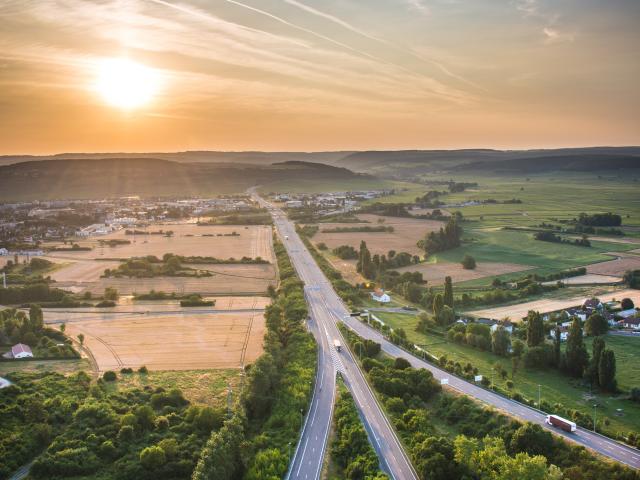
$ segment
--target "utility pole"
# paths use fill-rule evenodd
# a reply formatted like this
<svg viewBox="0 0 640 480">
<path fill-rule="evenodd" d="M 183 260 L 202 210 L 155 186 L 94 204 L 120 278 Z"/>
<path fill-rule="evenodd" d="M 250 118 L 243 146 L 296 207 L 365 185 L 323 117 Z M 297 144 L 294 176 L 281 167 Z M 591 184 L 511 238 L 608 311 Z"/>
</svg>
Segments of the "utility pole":
<svg viewBox="0 0 640 480">
<path fill-rule="evenodd" d="M 233 394 L 232 389 L 230 383 L 228 383 L 228 388 L 227 403 L 228 415 L 229 419 L 232 415 L 231 413 L 232 405 L 232 396 Z"/>
<path fill-rule="evenodd" d="M 6 272 L 3 272 L 3 288 L 6 289 L 7 289 Z"/>
<path fill-rule="evenodd" d="M 596 432 L 596 412 L 597 404 L 593 404 L 594 410 L 593 428 L 593 432 Z"/>
</svg>

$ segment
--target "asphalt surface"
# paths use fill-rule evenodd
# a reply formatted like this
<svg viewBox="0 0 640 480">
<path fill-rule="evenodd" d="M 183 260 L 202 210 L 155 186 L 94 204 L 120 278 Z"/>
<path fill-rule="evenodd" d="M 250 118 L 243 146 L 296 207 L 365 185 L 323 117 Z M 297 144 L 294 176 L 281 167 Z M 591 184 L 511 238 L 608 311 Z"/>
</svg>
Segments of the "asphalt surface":
<svg viewBox="0 0 640 480">
<path fill-rule="evenodd" d="M 580 427 L 574 433 L 568 433 L 545 424 L 546 414 L 497 394 L 454 376 L 448 372 L 418 358 L 388 341 L 376 330 L 352 317 L 344 318 L 344 323 L 361 336 L 380 343 L 384 352 L 393 357 L 402 357 L 406 359 L 416 368 L 425 368 L 432 372 L 436 380 L 448 379 L 448 386 L 466 395 L 476 398 L 521 420 L 538 424 L 551 431 L 569 440 L 589 448 L 604 456 L 637 469 L 640 468 L 640 451 L 588 430 Z"/>
<path fill-rule="evenodd" d="M 317 376 L 311 404 L 305 420 L 304 427 L 290 465 L 286 479 L 314 480 L 320 477 L 327 441 L 331 426 L 336 388 L 335 382 L 337 371 L 341 374 L 353 397 L 370 440 L 381 462 L 381 468 L 395 480 L 413 480 L 418 478 L 391 425 L 379 405 L 364 376 L 344 341 L 336 325 L 349 313 L 295 231 L 293 223 L 289 221 L 281 210 L 270 208 L 277 229 L 298 274 L 305 284 L 305 294 L 310 314 L 309 328 L 316 338 L 319 347 Z M 268 203 L 256 196 L 257 200 L 265 207 L 271 207 Z M 343 346 L 339 353 L 335 347 L 335 339 Z"/>
</svg>

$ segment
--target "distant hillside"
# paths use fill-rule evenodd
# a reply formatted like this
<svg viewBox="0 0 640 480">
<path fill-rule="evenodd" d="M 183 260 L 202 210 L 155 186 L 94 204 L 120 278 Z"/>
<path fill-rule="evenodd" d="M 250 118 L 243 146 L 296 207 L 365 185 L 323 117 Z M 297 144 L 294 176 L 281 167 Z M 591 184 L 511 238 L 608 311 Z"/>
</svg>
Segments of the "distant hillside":
<svg viewBox="0 0 640 480">
<path fill-rule="evenodd" d="M 440 171 L 462 171 L 468 166 L 476 167 L 483 165 L 487 168 L 501 168 L 508 164 L 521 165 L 517 162 L 531 159 L 532 164 L 538 159 L 545 158 L 545 169 L 565 169 L 566 164 L 579 165 L 576 159 L 583 156 L 587 160 L 590 169 L 608 168 L 604 161 L 606 157 L 617 159 L 621 157 L 629 159 L 640 157 L 640 147 L 589 147 L 542 150 L 497 150 L 485 149 L 382 151 L 354 152 L 340 160 L 335 164 L 357 171 L 383 175 L 404 176 Z M 626 165 L 634 165 L 633 160 Z"/>
<path fill-rule="evenodd" d="M 608 154 L 589 154 L 585 155 L 563 155 L 513 159 L 505 161 L 476 162 L 455 167 L 454 170 L 467 172 L 468 171 L 480 170 L 489 172 L 522 173 L 533 173 L 551 171 L 574 171 L 581 172 L 629 169 L 640 169 L 640 155 Z"/>
<path fill-rule="evenodd" d="M 334 164 L 339 160 L 354 152 L 263 152 L 256 151 L 236 152 L 202 151 L 187 151 L 185 152 L 174 152 L 128 153 L 124 152 L 110 153 L 63 153 L 54 155 L 42 156 L 18 155 L 0 156 L 0 165 L 7 165 L 22 162 L 44 160 L 63 160 L 117 158 L 147 158 L 169 160 L 184 163 L 230 163 L 234 162 L 258 164 L 269 164 L 287 161 L 301 161 L 317 163 Z"/>
<path fill-rule="evenodd" d="M 318 188 L 329 187 L 337 182 L 342 184 L 346 182 L 364 188 L 378 186 L 380 181 L 371 176 L 356 174 L 344 168 L 298 161 L 280 163 L 272 165 L 257 165 L 233 163 L 180 163 L 160 159 L 140 158 L 107 159 L 40 161 L 26 162 L 0 167 L 0 200 L 7 201 L 72 198 L 83 199 L 105 198 L 131 195 L 167 197 L 172 196 L 211 195 L 242 192 L 249 187 L 259 184 L 268 189 L 276 185 L 294 185 L 312 182 Z"/>
</svg>

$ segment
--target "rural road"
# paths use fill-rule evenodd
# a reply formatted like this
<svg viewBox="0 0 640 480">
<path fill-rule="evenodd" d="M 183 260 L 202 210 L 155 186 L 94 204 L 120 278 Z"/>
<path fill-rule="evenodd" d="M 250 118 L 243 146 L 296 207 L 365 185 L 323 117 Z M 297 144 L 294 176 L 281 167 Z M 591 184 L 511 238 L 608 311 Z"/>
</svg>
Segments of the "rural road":
<svg viewBox="0 0 640 480">
<path fill-rule="evenodd" d="M 640 451 L 588 430 L 580 427 L 573 433 L 567 433 L 545 424 L 546 415 L 539 411 L 504 397 L 454 376 L 448 372 L 418 358 L 386 340 L 381 333 L 352 317 L 344 318 L 344 323 L 359 335 L 373 340 L 381 344 L 383 351 L 393 357 L 402 357 L 409 361 L 414 368 L 424 368 L 432 372 L 436 379 L 448 379 L 448 386 L 462 393 L 473 397 L 485 403 L 516 417 L 520 420 L 538 424 L 556 434 L 561 435 L 569 440 L 587 447 L 611 459 L 637 469 L 640 468 Z"/>
<path fill-rule="evenodd" d="M 354 358 L 348 348 L 343 347 L 339 353 L 334 346 L 335 339 L 346 345 L 336 325 L 349 313 L 320 269 L 296 232 L 293 223 L 288 220 L 283 212 L 253 193 L 255 198 L 261 205 L 270 209 L 276 227 L 298 274 L 305 284 L 305 294 L 311 317 L 310 328 L 318 341 L 319 350 L 317 379 L 310 408 L 286 478 L 298 480 L 316 480 L 320 477 L 328 435 L 330 431 L 333 412 L 336 373 L 340 372 L 354 399 L 371 442 L 380 460 L 382 468 L 395 480 L 417 480 L 417 475 L 390 423 L 382 410 Z"/>
</svg>

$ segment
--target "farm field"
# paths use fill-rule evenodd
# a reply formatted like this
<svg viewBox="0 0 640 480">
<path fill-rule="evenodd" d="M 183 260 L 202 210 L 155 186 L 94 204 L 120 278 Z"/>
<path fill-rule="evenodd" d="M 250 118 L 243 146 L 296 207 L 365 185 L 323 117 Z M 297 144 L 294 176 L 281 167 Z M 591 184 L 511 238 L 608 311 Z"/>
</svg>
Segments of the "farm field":
<svg viewBox="0 0 640 480">
<path fill-rule="evenodd" d="M 256 294 L 261 295 L 265 293 L 269 285 L 275 285 L 277 279 L 275 266 L 271 264 L 222 264 L 220 265 L 204 265 L 198 266 L 211 272 L 212 276 L 199 278 L 191 277 L 119 278 L 114 277 L 106 278 L 96 278 L 97 272 L 91 268 L 84 271 L 91 273 L 78 280 L 71 280 L 73 276 L 64 274 L 64 269 L 61 274 L 70 279 L 65 281 L 60 280 L 55 286 L 79 292 L 88 291 L 95 295 L 101 295 L 107 287 L 116 288 L 120 294 L 129 295 L 136 293 L 146 293 L 152 290 L 168 293 L 197 293 L 205 295 Z M 94 262 L 108 268 L 105 262 Z"/>
<path fill-rule="evenodd" d="M 176 312 L 164 315 L 151 313 L 147 315 L 125 314 L 104 315 L 102 319 L 75 320 L 66 324 L 66 333 L 75 338 L 81 332 L 85 337 L 84 345 L 93 355 L 100 371 L 118 370 L 124 367 L 137 368 L 145 364 L 150 370 L 186 370 L 220 368 L 236 368 L 254 361 L 262 352 L 262 345 L 265 328 L 263 315 L 257 312 L 203 313 Z"/>
<path fill-rule="evenodd" d="M 623 216 L 623 226 L 640 227 L 640 198 L 636 172 L 594 173 L 569 172 L 520 175 L 497 175 L 493 173 L 485 175 L 478 172 L 471 175 L 449 173 L 444 176 L 436 174 L 425 175 L 425 180 L 430 181 L 436 180 L 447 181 L 452 178 L 458 182 L 477 182 L 479 186 L 460 193 L 445 195 L 441 200 L 447 204 L 454 204 L 472 200 L 485 200 L 490 198 L 500 201 L 516 198 L 521 200 L 522 204 L 487 204 L 475 206 L 447 208 L 451 212 L 460 210 L 466 218 L 481 221 L 483 226 L 534 226 L 544 221 L 549 222 L 553 219 L 572 219 L 580 213 L 614 212 Z M 388 203 L 397 202 L 411 202 L 418 196 L 430 190 L 446 190 L 444 185 L 425 185 L 412 187 L 408 190 L 395 195 L 375 200 Z M 630 236 L 638 236 L 632 227 L 628 232 Z"/>
<path fill-rule="evenodd" d="M 587 272 L 592 274 L 609 275 L 622 276 L 628 270 L 640 269 L 640 255 L 629 253 L 611 253 L 618 258 L 612 260 L 587 266 Z"/>
<path fill-rule="evenodd" d="M 464 269 L 460 263 L 443 261 L 441 262 L 427 262 L 416 265 L 412 265 L 397 269 L 400 273 L 407 272 L 419 272 L 423 274 L 423 279 L 432 285 L 436 285 L 443 284 L 446 276 L 451 276 L 453 282 L 459 282 L 501 275 L 509 273 L 519 272 L 533 268 L 527 265 L 493 262 L 477 262 L 476 268 L 472 270 Z"/>
<path fill-rule="evenodd" d="M 71 260 L 81 260 L 105 258 L 126 258 L 150 255 L 161 257 L 166 253 L 187 256 L 210 256 L 222 259 L 248 257 L 260 257 L 270 262 L 273 262 L 272 245 L 272 230 L 270 226 L 245 226 L 241 225 L 219 226 L 199 226 L 194 223 L 180 223 L 178 224 L 158 224 L 149 226 L 146 231 L 173 230 L 173 236 L 169 237 L 162 235 L 126 235 L 125 230 L 79 242 L 81 246 L 91 246 L 94 250 L 74 252 L 50 252 L 49 257 Z M 99 240 L 129 240 L 131 244 L 117 245 L 112 247 L 100 245 Z M 238 236 L 231 236 L 231 232 L 236 232 Z"/>
<path fill-rule="evenodd" d="M 507 317 L 516 322 L 527 316 L 528 311 L 532 310 L 544 313 L 560 310 L 579 305 L 587 298 L 583 296 L 563 299 L 543 299 L 507 306 L 468 311 L 473 316 L 500 319 Z M 603 302 L 610 301 L 614 299 L 619 300 L 626 297 L 632 299 L 635 304 L 640 303 L 640 290 L 628 289 L 623 289 L 597 296 Z"/>
<path fill-rule="evenodd" d="M 316 244 L 323 242 L 331 249 L 344 245 L 349 245 L 359 249 L 360 242 L 364 240 L 372 254 L 387 254 L 389 250 L 394 250 L 419 255 L 424 253 L 417 246 L 417 242 L 429 232 L 439 230 L 445 223 L 438 221 L 398 217 L 387 217 L 370 214 L 360 214 L 357 217 L 370 223 L 324 223 L 319 225 L 320 229 L 311 239 Z M 376 227 L 379 226 L 393 226 L 394 232 L 356 232 L 334 233 L 323 233 L 323 230 L 339 228 Z"/>
<path fill-rule="evenodd" d="M 421 346 L 436 358 L 446 354 L 448 359 L 459 362 L 464 366 L 469 363 L 478 368 L 480 374 L 490 378 L 492 382 L 504 390 L 509 391 L 506 385 L 507 379 L 514 382 L 513 391 L 520 391 L 526 398 L 537 400 L 539 384 L 542 400 L 552 404 L 559 403 L 569 408 L 579 409 L 587 413 L 593 413 L 593 403 L 598 403 L 598 421 L 608 418 L 612 431 L 640 431 L 640 405 L 624 399 L 624 394 L 620 397 L 596 393 L 591 395 L 588 386 L 583 385 L 581 381 L 569 378 L 552 369 L 544 370 L 528 369 L 521 365 L 513 379 L 510 359 L 497 356 L 492 353 L 475 349 L 469 346 L 449 342 L 441 336 L 416 332 L 417 316 L 412 315 L 377 312 L 375 315 L 393 328 L 404 328 L 409 340 Z M 621 384 L 624 388 L 640 376 L 640 366 L 637 361 L 629 365 L 629 372 L 621 374 L 622 359 L 629 358 L 629 354 L 636 356 L 640 346 L 640 338 L 626 338 L 627 342 L 619 342 L 619 338 L 609 335 L 604 338 L 608 348 L 613 348 L 617 357 L 618 372 Z M 510 373 L 506 379 L 500 378 L 494 367 L 498 363 Z M 592 340 L 587 338 L 585 342 L 589 348 Z"/>
<path fill-rule="evenodd" d="M 618 276 L 603 275 L 597 274 L 587 274 L 578 276 L 566 278 L 562 280 L 563 284 L 570 286 L 579 285 L 596 285 L 600 284 L 604 285 L 609 284 L 613 284 L 622 282 L 622 277 Z M 549 285 L 556 284 L 558 281 L 551 281 L 547 282 L 543 282 L 543 285 Z"/>
<path fill-rule="evenodd" d="M 118 373 L 118 379 L 114 382 L 107 382 L 106 387 L 109 392 L 123 391 L 133 388 L 143 388 L 149 386 L 153 388 L 164 388 L 167 392 L 174 388 L 181 390 L 184 396 L 190 403 L 198 405 L 206 405 L 214 407 L 226 407 L 228 387 L 234 392 L 240 392 L 241 382 L 241 373 L 239 369 L 218 369 L 216 370 L 151 371 L 146 374 L 122 374 Z"/>
</svg>

